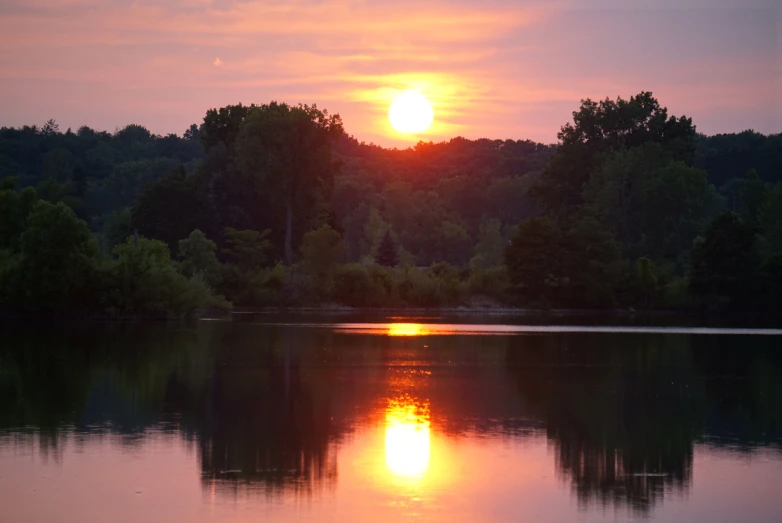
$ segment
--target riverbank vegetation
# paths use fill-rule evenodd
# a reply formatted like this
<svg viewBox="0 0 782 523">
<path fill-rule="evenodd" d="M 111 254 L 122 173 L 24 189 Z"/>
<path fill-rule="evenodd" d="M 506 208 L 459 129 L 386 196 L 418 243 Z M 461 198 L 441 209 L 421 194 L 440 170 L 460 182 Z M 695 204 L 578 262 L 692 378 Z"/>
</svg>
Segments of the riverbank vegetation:
<svg viewBox="0 0 782 523">
<path fill-rule="evenodd" d="M 340 118 L 314 106 L 238 105 L 209 110 L 201 125 L 193 125 L 182 135 L 157 136 L 136 124 L 112 134 L 85 128 L 61 131 L 53 120 L 40 127 L 0 128 L 0 312 L 5 314 L 167 317 L 189 315 L 212 308 L 337 304 L 360 307 L 490 306 L 768 311 L 779 309 L 782 290 L 782 135 L 765 136 L 751 131 L 707 137 L 698 133 L 690 118 L 670 116 L 649 92 L 623 100 L 583 101 L 552 146 L 527 141 L 454 139 L 398 151 L 360 142 L 345 134 Z"/>
</svg>

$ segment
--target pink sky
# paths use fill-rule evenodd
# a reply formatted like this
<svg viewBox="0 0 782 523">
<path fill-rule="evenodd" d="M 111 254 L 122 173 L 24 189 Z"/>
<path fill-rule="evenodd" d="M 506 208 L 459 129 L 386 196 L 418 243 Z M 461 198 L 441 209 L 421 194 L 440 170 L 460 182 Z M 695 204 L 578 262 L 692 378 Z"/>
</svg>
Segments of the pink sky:
<svg viewBox="0 0 782 523">
<path fill-rule="evenodd" d="M 342 115 L 347 131 L 363 141 L 402 146 L 422 140 L 443 140 L 454 136 L 525 139 L 552 142 L 582 98 L 626 97 L 650 89 L 673 114 L 691 116 L 701 132 L 709 134 L 754 129 L 765 133 L 782 132 L 782 3 L 775 0 L 514 0 L 26 0 L 2 0 L 0 14 L 0 126 L 38 125 L 54 117 L 62 129 L 84 125 L 111 131 L 135 122 L 157 133 L 181 133 L 192 123 L 200 122 L 208 108 L 237 103 L 265 103 L 272 100 L 311 103 Z M 420 136 L 399 136 L 388 126 L 387 109 L 395 94 L 407 88 L 420 88 L 432 101 L 436 114 L 434 127 Z"/>
</svg>

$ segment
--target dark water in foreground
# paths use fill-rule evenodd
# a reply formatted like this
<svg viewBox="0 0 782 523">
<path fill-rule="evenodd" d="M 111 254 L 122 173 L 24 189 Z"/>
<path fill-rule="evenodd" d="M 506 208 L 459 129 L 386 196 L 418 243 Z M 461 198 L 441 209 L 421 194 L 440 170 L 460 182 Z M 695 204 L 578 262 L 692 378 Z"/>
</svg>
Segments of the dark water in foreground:
<svg viewBox="0 0 782 523">
<path fill-rule="evenodd" d="M 782 337 L 776 332 L 653 330 L 525 329 L 482 325 L 432 326 L 401 318 L 369 324 L 269 325 L 271 318 L 247 316 L 236 322 L 203 321 L 189 327 L 160 324 L 66 327 L 7 326 L 0 334 L 0 520 L 6 522 L 337 521 L 716 521 L 782 522 Z"/>
</svg>

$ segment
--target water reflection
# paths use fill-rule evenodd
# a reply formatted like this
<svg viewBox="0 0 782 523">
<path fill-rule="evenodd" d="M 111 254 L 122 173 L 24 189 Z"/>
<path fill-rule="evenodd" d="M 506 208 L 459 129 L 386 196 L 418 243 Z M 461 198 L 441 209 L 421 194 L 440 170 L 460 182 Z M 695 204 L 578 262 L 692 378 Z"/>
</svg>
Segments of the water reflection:
<svg viewBox="0 0 782 523">
<path fill-rule="evenodd" d="M 417 402 L 408 397 L 403 397 L 390 400 L 385 417 L 386 424 L 385 437 L 385 453 L 387 470 L 395 477 L 409 479 L 421 479 L 429 469 L 430 455 L 430 430 L 429 405 Z"/>
<path fill-rule="evenodd" d="M 348 335 L 332 330 L 211 323 L 189 328 L 165 326 L 119 326 L 76 329 L 7 329 L 0 333 L 0 456 L 21 457 L 2 467 L 25 466 L 33 455 L 43 465 L 66 468 L 74 466 L 73 448 L 92 452 L 103 438 L 114 438 L 126 452 L 146 453 L 151 441 L 164 435 L 197 464 L 202 490 L 213 499 L 344 499 L 364 497 L 378 503 L 377 490 L 390 495 L 413 492 L 432 507 L 459 507 L 462 498 L 482 499 L 483 506 L 502 505 L 501 494 L 511 491 L 516 504 L 534 503 L 533 489 L 518 487 L 520 481 L 542 486 L 549 475 L 560 479 L 549 487 L 559 521 L 573 519 L 566 501 L 572 494 L 582 511 L 622 507 L 647 516 L 709 482 L 698 474 L 698 455 L 720 449 L 721 456 L 739 457 L 729 472 L 749 480 L 747 462 L 761 449 L 767 461 L 782 465 L 782 352 L 779 338 L 669 335 L 547 333 L 521 336 L 439 336 L 428 326 L 394 328 L 423 335 L 390 336 L 390 325 L 379 335 Z M 9 503 L 5 486 L 0 481 L 0 506 Z M 767 477 L 782 481 L 782 473 Z"/>
<path fill-rule="evenodd" d="M 420 336 L 428 334 L 430 332 L 423 325 L 412 323 L 390 323 L 387 328 L 387 334 L 390 336 Z M 341 328 L 345 330 L 345 327 Z M 371 327 L 369 330 L 372 331 Z"/>
</svg>

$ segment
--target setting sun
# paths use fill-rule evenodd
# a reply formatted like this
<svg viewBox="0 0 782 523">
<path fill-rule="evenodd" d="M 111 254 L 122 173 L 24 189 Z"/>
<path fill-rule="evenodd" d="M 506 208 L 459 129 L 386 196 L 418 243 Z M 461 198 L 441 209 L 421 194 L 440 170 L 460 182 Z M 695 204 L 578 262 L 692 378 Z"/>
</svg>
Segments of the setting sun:
<svg viewBox="0 0 782 523">
<path fill-rule="evenodd" d="M 396 97 L 390 107 L 389 112 L 389 120 L 393 128 L 400 133 L 405 134 L 412 134 L 424 132 L 429 129 L 432 124 L 434 117 L 434 112 L 431 104 L 425 96 L 417 91 L 405 91 Z"/>
</svg>

